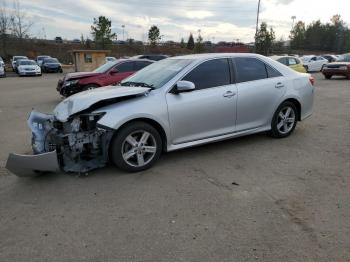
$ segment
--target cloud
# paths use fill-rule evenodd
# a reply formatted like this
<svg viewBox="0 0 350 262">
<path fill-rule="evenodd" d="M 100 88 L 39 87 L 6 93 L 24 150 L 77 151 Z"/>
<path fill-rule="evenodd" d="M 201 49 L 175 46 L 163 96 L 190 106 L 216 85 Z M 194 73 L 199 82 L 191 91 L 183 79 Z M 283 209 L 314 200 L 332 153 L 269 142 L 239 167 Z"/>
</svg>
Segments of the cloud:
<svg viewBox="0 0 350 262">
<path fill-rule="evenodd" d="M 159 0 L 98 0 L 62 0 L 58 1 L 46 0 L 20 0 L 24 10 L 35 20 L 35 28 L 31 31 L 36 32 L 44 27 L 49 39 L 59 35 L 69 39 L 78 38 L 81 34 L 89 35 L 93 18 L 103 14 L 112 20 L 112 30 L 121 36 L 122 29 L 121 25 L 125 24 L 125 36 L 146 41 L 147 32 L 150 26 L 154 24 L 160 28 L 161 34 L 165 36 L 166 40 L 173 40 L 177 41 L 182 37 L 187 38 L 190 32 L 195 33 L 200 29 L 205 40 L 215 38 L 216 41 L 238 39 L 249 42 L 253 41 L 257 7 L 257 0 L 169 0 L 165 1 Z M 261 21 L 265 21 L 276 30 L 277 37 L 283 36 L 287 39 L 291 26 L 291 16 L 296 15 L 298 19 L 308 22 L 318 19 L 322 21 L 328 21 L 333 14 L 340 13 L 345 21 L 350 21 L 350 15 L 342 6 L 347 6 L 349 0 L 333 0 L 333 4 L 329 5 L 318 0 L 261 0 Z"/>
</svg>

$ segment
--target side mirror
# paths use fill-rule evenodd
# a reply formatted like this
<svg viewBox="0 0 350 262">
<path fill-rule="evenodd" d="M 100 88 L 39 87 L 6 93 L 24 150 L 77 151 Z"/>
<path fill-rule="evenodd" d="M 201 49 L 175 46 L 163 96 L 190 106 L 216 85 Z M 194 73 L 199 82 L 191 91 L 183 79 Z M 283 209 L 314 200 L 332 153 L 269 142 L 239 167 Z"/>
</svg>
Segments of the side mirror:
<svg viewBox="0 0 350 262">
<path fill-rule="evenodd" d="M 119 72 L 118 69 L 115 68 L 111 70 L 110 73 L 111 74 L 115 74 Z"/>
<path fill-rule="evenodd" d="M 188 92 L 195 90 L 195 84 L 193 82 L 187 81 L 178 81 L 175 87 L 175 93 Z"/>
</svg>

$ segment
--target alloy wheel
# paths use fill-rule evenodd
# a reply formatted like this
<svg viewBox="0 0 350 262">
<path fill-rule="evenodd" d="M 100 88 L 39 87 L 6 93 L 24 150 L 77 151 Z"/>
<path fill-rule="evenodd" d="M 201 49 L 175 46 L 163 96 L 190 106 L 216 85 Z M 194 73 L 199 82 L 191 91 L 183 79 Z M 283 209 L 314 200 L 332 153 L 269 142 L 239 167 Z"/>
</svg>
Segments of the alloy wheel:
<svg viewBox="0 0 350 262">
<path fill-rule="evenodd" d="M 140 130 L 132 133 L 127 136 L 123 141 L 121 150 L 122 156 L 125 162 L 130 165 L 136 167 L 141 167 L 146 165 L 151 162 L 156 154 L 157 150 L 157 145 L 155 137 L 151 133 L 144 130 Z"/>
<path fill-rule="evenodd" d="M 289 106 L 286 106 L 281 109 L 278 115 L 277 122 L 277 127 L 278 131 L 282 134 L 286 134 L 290 132 L 293 128 L 296 120 L 296 117 L 295 112 L 293 108 Z"/>
</svg>

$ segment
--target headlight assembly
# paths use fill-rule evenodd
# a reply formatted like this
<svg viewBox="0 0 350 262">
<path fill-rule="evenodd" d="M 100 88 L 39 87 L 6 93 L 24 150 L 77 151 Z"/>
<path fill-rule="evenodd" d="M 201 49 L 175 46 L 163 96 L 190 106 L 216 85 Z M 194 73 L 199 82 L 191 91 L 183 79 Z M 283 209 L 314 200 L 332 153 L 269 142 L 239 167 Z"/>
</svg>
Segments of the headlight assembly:
<svg viewBox="0 0 350 262">
<path fill-rule="evenodd" d="M 66 81 L 64 84 L 64 86 L 71 86 L 76 84 L 80 81 L 78 80 L 73 80 L 69 81 Z"/>
</svg>

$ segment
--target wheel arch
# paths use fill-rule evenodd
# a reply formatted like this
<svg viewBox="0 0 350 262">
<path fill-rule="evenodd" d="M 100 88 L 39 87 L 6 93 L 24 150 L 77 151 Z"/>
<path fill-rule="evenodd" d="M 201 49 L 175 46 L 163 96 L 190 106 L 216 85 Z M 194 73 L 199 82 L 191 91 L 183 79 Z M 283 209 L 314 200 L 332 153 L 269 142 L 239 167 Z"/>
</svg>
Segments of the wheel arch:
<svg viewBox="0 0 350 262">
<path fill-rule="evenodd" d="M 166 151 L 167 149 L 167 135 L 164 128 L 163 127 L 160 123 L 153 119 L 145 117 L 140 117 L 132 119 L 131 119 L 125 122 L 118 127 L 115 131 L 113 136 L 117 135 L 119 130 L 120 130 L 127 125 L 134 122 L 144 122 L 149 124 L 155 128 L 159 133 L 161 137 L 162 141 L 162 151 Z"/>
</svg>

